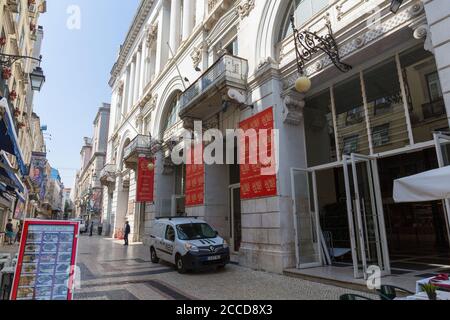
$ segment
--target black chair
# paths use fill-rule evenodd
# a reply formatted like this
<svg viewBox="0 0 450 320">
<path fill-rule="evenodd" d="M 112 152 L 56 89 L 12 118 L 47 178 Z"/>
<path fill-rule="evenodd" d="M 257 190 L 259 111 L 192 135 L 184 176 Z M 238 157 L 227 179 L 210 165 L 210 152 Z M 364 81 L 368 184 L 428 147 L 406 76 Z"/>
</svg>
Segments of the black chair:
<svg viewBox="0 0 450 320">
<path fill-rule="evenodd" d="M 374 300 L 367 297 L 359 295 L 353 294 L 345 294 L 340 297 L 340 300 L 344 301 L 348 301 L 365 300 Z"/>
<path fill-rule="evenodd" d="M 408 295 L 412 295 L 416 294 L 408 290 L 398 287 L 390 285 L 382 285 L 377 291 L 378 295 L 380 296 L 381 300 L 393 300 L 398 297 L 397 296 L 397 292 L 401 292 L 406 294 Z"/>
</svg>

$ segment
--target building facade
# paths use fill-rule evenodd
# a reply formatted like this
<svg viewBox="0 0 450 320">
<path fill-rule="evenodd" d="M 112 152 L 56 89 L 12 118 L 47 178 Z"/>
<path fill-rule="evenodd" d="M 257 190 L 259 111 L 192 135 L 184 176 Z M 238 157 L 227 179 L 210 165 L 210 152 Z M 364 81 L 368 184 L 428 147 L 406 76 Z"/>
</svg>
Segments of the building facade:
<svg viewBox="0 0 450 320">
<path fill-rule="evenodd" d="M 1 59 L 0 96 L 4 97 L 5 105 L 0 108 L 2 127 L 2 138 L 6 143 L 1 145 L 2 162 L 6 167 L 3 177 L 12 178 L 13 183 L 3 180 L 2 191 L 2 204 L 0 210 L 0 229 L 3 230 L 6 220 L 10 218 L 21 220 L 34 211 L 38 205 L 34 199 L 35 191 L 29 175 L 29 168 L 32 157 L 34 139 L 36 134 L 33 130 L 34 117 L 33 110 L 33 92 L 29 75 L 37 65 L 36 61 L 29 59 L 20 59 L 10 62 L 8 56 L 26 56 L 36 58 L 40 56 L 41 45 L 43 37 L 43 28 L 37 25 L 40 15 L 46 12 L 46 1 L 10 0 L 1 0 L 0 5 L 0 51 Z M 15 174 L 14 168 L 19 169 L 19 174 Z M 8 135 L 3 136 L 7 131 Z"/>
<path fill-rule="evenodd" d="M 449 236 L 449 218 L 445 203 L 399 205 L 392 201 L 392 186 L 395 179 L 448 164 L 446 144 L 450 107 L 450 71 L 448 60 L 450 30 L 449 7 L 446 0 L 423 1 L 406 0 L 396 14 L 390 11 L 391 1 L 327 0 L 280 1 L 228 0 L 203 1 L 161 0 L 142 0 L 111 73 L 112 98 L 107 163 L 99 176 L 104 187 L 103 218 L 111 227 L 107 233 L 117 238 L 121 237 L 125 220 L 130 222 L 133 240 L 147 243 L 151 226 L 156 217 L 184 215 L 203 217 L 228 240 L 241 265 L 278 273 L 290 268 L 321 267 L 338 258 L 353 268 L 355 277 L 364 277 L 369 264 L 376 264 L 388 275 L 395 255 L 419 256 L 420 252 L 448 252 Z M 236 164 L 204 164 L 194 176 L 192 166 L 175 164 L 170 155 L 185 130 L 194 131 L 194 122 L 201 120 L 203 131 L 214 128 L 226 135 L 232 130 L 264 124 L 277 131 L 275 149 L 278 171 L 266 179 L 249 175 L 248 166 Z M 307 31 L 315 46 L 330 40 L 333 45 L 314 52 L 298 51 L 303 61 L 302 69 L 313 85 L 305 94 L 294 90 L 299 76 L 291 14 L 299 31 Z M 141 157 L 155 163 L 149 167 L 154 173 L 153 201 L 139 202 L 137 180 Z M 232 158 L 246 144 L 224 151 Z"/>
<path fill-rule="evenodd" d="M 80 217 L 88 221 L 92 221 L 101 222 L 102 202 L 102 187 L 100 183 L 100 172 L 103 168 L 105 164 L 110 113 L 110 105 L 105 103 L 98 109 L 95 119 L 93 123 L 94 131 L 92 138 L 84 138 L 84 144 L 80 152 L 81 158 L 81 164 L 79 172 L 77 174 L 74 189 L 74 208 L 76 217 Z"/>
</svg>

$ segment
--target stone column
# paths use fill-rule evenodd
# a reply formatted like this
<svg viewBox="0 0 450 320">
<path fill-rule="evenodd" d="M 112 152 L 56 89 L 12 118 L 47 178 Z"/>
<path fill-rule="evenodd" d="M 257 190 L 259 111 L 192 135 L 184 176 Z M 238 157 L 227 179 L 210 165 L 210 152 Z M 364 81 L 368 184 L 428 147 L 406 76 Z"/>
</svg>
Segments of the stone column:
<svg viewBox="0 0 450 320">
<path fill-rule="evenodd" d="M 195 25 L 199 25 L 203 20 L 205 15 L 206 5 L 206 1 L 204 0 L 194 0 L 196 1 L 195 8 L 196 14 L 195 21 Z"/>
<path fill-rule="evenodd" d="M 141 91 L 141 54 L 142 48 L 139 48 L 137 53 L 136 56 L 136 61 L 135 80 L 134 100 L 136 102 L 139 100 Z"/>
<path fill-rule="evenodd" d="M 145 80 L 146 78 L 147 67 L 146 60 L 148 53 L 148 51 L 147 42 L 145 38 L 144 41 L 142 45 L 141 64 L 140 69 L 140 88 L 139 95 L 143 95 L 146 84 Z"/>
<path fill-rule="evenodd" d="M 183 24 L 182 41 L 186 41 L 189 37 L 194 27 L 195 21 L 195 1 L 197 0 L 183 0 Z"/>
<path fill-rule="evenodd" d="M 135 68 L 136 70 L 135 62 L 134 57 L 131 63 L 130 69 L 129 86 L 127 92 L 128 90 L 127 96 L 128 94 L 127 110 L 131 110 L 133 108 L 134 100 L 134 96 L 135 76 Z"/>
<path fill-rule="evenodd" d="M 180 41 L 180 34 L 181 6 L 181 0 L 172 0 L 171 4 L 170 21 L 170 38 L 169 43 L 171 48 L 174 53 L 175 54 L 179 46 Z"/>
<path fill-rule="evenodd" d="M 124 115 L 127 113 L 128 107 L 129 87 L 130 85 L 130 68 L 128 65 L 126 72 L 124 86 L 124 91 L 122 95 L 122 108 L 120 116 L 120 119 L 119 124 L 122 118 L 122 115 Z"/>
<path fill-rule="evenodd" d="M 169 28 L 170 26 L 170 17 L 171 15 L 170 8 L 167 1 L 164 2 L 162 10 L 161 10 L 158 22 L 157 36 L 156 55 L 155 70 L 155 74 L 159 74 L 160 70 L 163 68 L 167 61 L 169 55 L 169 51 L 167 45 L 168 40 L 169 42 L 170 34 Z"/>
</svg>

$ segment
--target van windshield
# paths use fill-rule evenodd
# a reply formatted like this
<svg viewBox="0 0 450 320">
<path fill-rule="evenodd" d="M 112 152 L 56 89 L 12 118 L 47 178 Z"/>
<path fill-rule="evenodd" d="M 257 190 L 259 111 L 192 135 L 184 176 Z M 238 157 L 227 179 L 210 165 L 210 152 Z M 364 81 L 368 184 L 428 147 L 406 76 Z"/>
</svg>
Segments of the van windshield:
<svg viewBox="0 0 450 320">
<path fill-rule="evenodd" d="M 180 240 L 186 240 L 184 241 L 194 240 L 214 238 L 216 237 L 216 233 L 208 224 L 204 223 L 196 223 L 194 224 L 186 224 L 177 226 L 178 236 Z"/>
</svg>

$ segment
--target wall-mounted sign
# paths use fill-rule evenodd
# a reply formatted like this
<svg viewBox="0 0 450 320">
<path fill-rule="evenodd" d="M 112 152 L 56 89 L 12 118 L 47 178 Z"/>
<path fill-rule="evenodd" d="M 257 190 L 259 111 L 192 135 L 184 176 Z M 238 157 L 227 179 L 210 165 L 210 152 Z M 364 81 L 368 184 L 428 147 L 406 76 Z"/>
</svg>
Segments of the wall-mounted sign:
<svg viewBox="0 0 450 320">
<path fill-rule="evenodd" d="M 186 197 L 185 206 L 188 207 L 203 205 L 204 204 L 205 182 L 205 168 L 203 160 L 203 149 L 202 145 L 197 145 L 196 147 L 187 149 L 187 155 L 190 156 L 191 160 L 186 166 Z"/>
<path fill-rule="evenodd" d="M 155 162 L 153 159 L 149 159 L 142 157 L 139 159 L 138 166 L 137 189 L 136 198 L 136 202 L 154 202 L 154 183 L 155 173 L 154 166 Z M 151 162 L 153 165 L 153 169 L 148 168 Z"/>
<path fill-rule="evenodd" d="M 245 133 L 248 130 L 255 130 L 257 135 L 253 144 L 249 142 L 249 138 L 241 137 L 240 146 L 245 146 L 245 150 L 243 150 L 245 157 L 245 163 L 240 165 L 241 199 L 252 199 L 264 197 L 277 196 L 277 177 L 275 172 L 268 174 L 261 169 L 269 167 L 267 165 L 263 165 L 261 161 L 262 157 L 269 159 L 273 167 L 275 166 L 275 146 L 272 145 L 274 138 L 274 119 L 273 108 L 271 107 L 264 111 L 240 123 L 240 127 Z M 265 130 L 267 139 L 263 145 L 261 137 L 262 130 Z M 269 172 L 273 170 L 265 170 Z"/>
<path fill-rule="evenodd" d="M 11 296 L 11 300 L 73 300 L 73 294 L 79 228 L 79 222 L 36 220 L 25 220 L 16 269 Z"/>
</svg>

